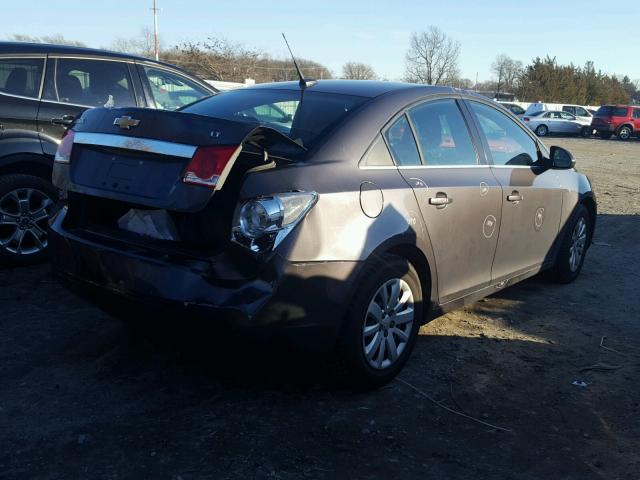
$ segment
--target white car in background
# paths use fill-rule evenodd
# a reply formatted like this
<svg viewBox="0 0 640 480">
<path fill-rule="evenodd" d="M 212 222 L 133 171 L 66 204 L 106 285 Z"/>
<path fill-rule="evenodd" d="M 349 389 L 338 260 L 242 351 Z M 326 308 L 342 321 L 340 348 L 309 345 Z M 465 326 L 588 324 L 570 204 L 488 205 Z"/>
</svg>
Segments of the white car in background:
<svg viewBox="0 0 640 480">
<path fill-rule="evenodd" d="M 542 137 L 553 134 L 580 135 L 584 137 L 589 137 L 593 130 L 589 123 L 567 112 L 554 110 L 550 111 L 540 110 L 531 114 L 525 114 L 522 118 L 523 123 L 526 125 L 540 137 Z"/>
</svg>

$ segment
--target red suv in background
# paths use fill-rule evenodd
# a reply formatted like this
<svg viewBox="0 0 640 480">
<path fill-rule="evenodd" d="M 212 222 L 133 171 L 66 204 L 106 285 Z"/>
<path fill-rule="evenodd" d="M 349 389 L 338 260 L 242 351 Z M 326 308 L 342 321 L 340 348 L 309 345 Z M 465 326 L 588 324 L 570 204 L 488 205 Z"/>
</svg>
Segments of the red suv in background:
<svg viewBox="0 0 640 480">
<path fill-rule="evenodd" d="M 632 135 L 640 135 L 640 106 L 612 105 L 606 105 L 600 107 L 594 115 L 591 125 L 598 133 L 601 138 L 608 139 L 615 133 L 618 139 L 625 140 L 629 139 Z"/>
</svg>

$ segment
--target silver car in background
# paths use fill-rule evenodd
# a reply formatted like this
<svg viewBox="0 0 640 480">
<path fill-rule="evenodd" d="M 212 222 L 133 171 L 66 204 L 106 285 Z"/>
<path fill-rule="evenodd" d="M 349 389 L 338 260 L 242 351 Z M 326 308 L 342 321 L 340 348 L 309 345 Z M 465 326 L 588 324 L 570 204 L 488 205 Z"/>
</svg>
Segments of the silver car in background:
<svg viewBox="0 0 640 480">
<path fill-rule="evenodd" d="M 577 117 L 569 113 L 561 111 L 541 111 L 531 115 L 526 115 L 521 118 L 524 124 L 526 125 L 540 137 L 546 136 L 551 134 L 580 135 L 584 137 L 590 136 L 592 132 L 590 125 Z"/>
</svg>

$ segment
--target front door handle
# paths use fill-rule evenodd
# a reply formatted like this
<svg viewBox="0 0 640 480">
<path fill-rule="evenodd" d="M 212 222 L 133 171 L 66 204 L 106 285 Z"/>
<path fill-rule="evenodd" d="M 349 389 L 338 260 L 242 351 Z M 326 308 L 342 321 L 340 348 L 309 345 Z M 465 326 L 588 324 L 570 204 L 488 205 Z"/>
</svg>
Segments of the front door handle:
<svg viewBox="0 0 640 480">
<path fill-rule="evenodd" d="M 430 205 L 434 205 L 438 207 L 442 208 L 451 203 L 452 203 L 453 200 L 447 196 L 447 194 L 443 192 L 438 192 L 435 197 L 430 197 L 428 201 Z"/>
<path fill-rule="evenodd" d="M 513 191 L 510 195 L 507 195 L 507 201 L 514 202 L 518 202 L 522 200 L 523 200 L 523 196 L 517 191 Z"/>
<path fill-rule="evenodd" d="M 52 118 L 51 121 L 52 124 L 57 125 L 68 126 L 72 124 L 75 118 L 73 115 L 65 115 L 61 118 Z"/>
</svg>

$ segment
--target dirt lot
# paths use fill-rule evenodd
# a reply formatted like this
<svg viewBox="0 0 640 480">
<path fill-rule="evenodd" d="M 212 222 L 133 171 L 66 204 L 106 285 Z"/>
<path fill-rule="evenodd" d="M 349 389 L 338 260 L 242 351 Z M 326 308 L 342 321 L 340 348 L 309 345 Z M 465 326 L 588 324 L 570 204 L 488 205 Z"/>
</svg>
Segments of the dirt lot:
<svg viewBox="0 0 640 480">
<path fill-rule="evenodd" d="M 139 333 L 63 290 L 50 277 L 47 266 L 0 270 L 0 478 L 152 478 L 156 479 L 229 478 L 313 478 L 639 479 L 640 471 L 640 141 L 549 139 L 547 143 L 568 147 L 596 186 L 600 211 L 595 243 L 588 255 L 582 275 L 573 285 L 559 286 L 534 278 L 467 309 L 443 316 L 423 328 L 413 356 L 399 379 L 380 391 L 357 395 L 335 383 L 323 360 L 294 358 L 290 352 L 245 348 L 238 353 L 214 333 L 185 327 L 186 319 L 174 319 L 179 328 Z M 447 406 L 506 429 L 501 431 L 471 421 L 434 405 L 423 393 Z M 574 379 L 588 383 L 586 387 L 572 386 Z"/>
</svg>

